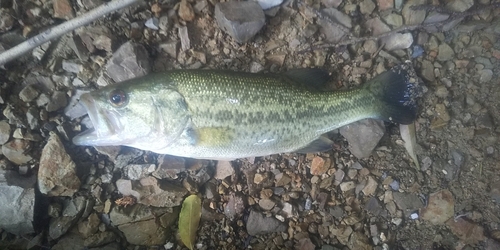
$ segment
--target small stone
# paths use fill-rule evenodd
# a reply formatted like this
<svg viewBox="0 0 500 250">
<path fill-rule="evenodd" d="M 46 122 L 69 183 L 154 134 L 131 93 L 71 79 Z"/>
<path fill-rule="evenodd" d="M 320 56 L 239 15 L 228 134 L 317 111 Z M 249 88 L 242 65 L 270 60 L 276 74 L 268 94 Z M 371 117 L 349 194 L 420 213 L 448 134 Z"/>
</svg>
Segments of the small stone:
<svg viewBox="0 0 500 250">
<path fill-rule="evenodd" d="M 178 35 L 180 39 L 181 43 L 181 48 L 183 51 L 191 49 L 190 48 L 190 41 L 188 32 L 188 28 L 186 26 L 182 26 L 178 28 Z"/>
<path fill-rule="evenodd" d="M 248 234 L 253 236 L 258 235 L 267 234 L 277 232 L 284 232 L 287 228 L 286 224 L 283 223 L 276 219 L 272 217 L 267 217 L 262 214 L 255 211 L 251 210 L 246 223 L 246 227 Z"/>
<path fill-rule="evenodd" d="M 291 182 L 291 178 L 286 174 L 282 173 L 280 173 L 275 176 L 276 184 L 276 186 L 284 186 L 290 183 Z"/>
<path fill-rule="evenodd" d="M 398 207 L 402 210 L 405 215 L 408 216 L 415 211 L 424 206 L 422 202 L 418 196 L 414 194 L 408 193 L 393 192 L 392 194 L 393 194 L 394 201 Z"/>
<path fill-rule="evenodd" d="M 78 231 L 82 234 L 85 239 L 98 231 L 98 227 L 101 221 L 96 213 L 92 213 L 86 220 L 82 221 L 78 224 Z"/>
<path fill-rule="evenodd" d="M 383 17 L 383 18 L 385 22 L 393 27 L 399 27 L 403 25 L 403 19 L 401 15 L 395 13 L 391 13 L 387 15 Z"/>
<path fill-rule="evenodd" d="M 34 220 L 34 212 L 35 192 L 35 188 L 25 188 L 7 184 L 5 180 L 0 180 L 0 212 L 2 216 L 0 216 L 0 228 L 16 235 L 26 235 L 34 232 L 32 221 Z M 2 175 L 0 179 L 5 178 Z M 1 168 L 0 171 L 4 171 Z"/>
<path fill-rule="evenodd" d="M 350 17 L 342 12 L 334 8 L 326 8 L 321 11 L 333 19 L 333 21 L 335 21 L 339 23 L 348 28 L 352 28 L 352 21 Z M 372 0 L 368 0 L 366 1 L 370 1 Z"/>
<path fill-rule="evenodd" d="M 434 68 L 433 63 L 427 60 L 423 60 L 422 62 L 421 71 L 421 76 L 426 80 L 430 82 L 431 82 L 435 81 Z"/>
<path fill-rule="evenodd" d="M 132 182 L 132 191 L 128 194 L 135 196 L 138 203 L 150 206 L 161 207 L 171 207 L 178 206 L 182 204 L 183 198 L 189 191 L 184 188 L 172 183 L 167 182 L 163 182 L 159 183 L 157 179 L 153 177 L 147 177 L 137 181 Z M 122 193 L 123 195 L 127 195 L 126 193 Z"/>
<path fill-rule="evenodd" d="M 154 171 L 156 167 L 155 164 L 129 164 L 131 165 L 127 165 L 124 169 L 124 172 L 128 178 L 128 179 L 133 180 L 138 180 L 146 177 Z"/>
<path fill-rule="evenodd" d="M 420 214 L 423 220 L 429 221 L 433 224 L 437 225 L 444 224 L 448 220 L 453 217 L 454 213 L 454 207 L 455 201 L 452 193 L 449 190 L 446 189 L 439 191 L 430 195 L 427 207 L 420 209 Z"/>
<path fill-rule="evenodd" d="M 30 129 L 33 130 L 40 128 L 40 121 L 39 116 L 40 118 L 40 113 L 37 108 L 32 106 L 32 107 L 29 108 L 26 113 L 26 118 Z"/>
<path fill-rule="evenodd" d="M 259 5 L 260 5 L 263 10 L 266 10 L 279 5 L 284 1 L 282 0 L 256 0 Z"/>
<path fill-rule="evenodd" d="M 475 223 L 465 219 L 461 218 L 451 218 L 445 223 L 455 235 L 465 244 L 474 245 L 485 240 L 484 229 L 479 225 Z"/>
<path fill-rule="evenodd" d="M 273 207 L 274 209 L 275 204 L 276 203 L 269 199 L 260 199 L 258 205 L 259 203 L 259 206 L 263 209 L 267 211 L 270 211 Z"/>
<path fill-rule="evenodd" d="M 403 8 L 402 13 L 406 25 L 412 25 L 421 24 L 424 20 L 426 16 L 426 11 L 424 10 L 413 10 L 412 7 L 415 6 L 424 5 L 426 4 L 426 0 L 410 0 L 408 1 L 407 1 Z"/>
<path fill-rule="evenodd" d="M 376 6 L 375 5 L 372 0 L 363 0 L 360 4 L 360 10 L 362 14 L 369 15 L 372 13 Z"/>
<path fill-rule="evenodd" d="M 312 160 L 311 165 L 311 174 L 314 175 L 320 175 L 318 176 L 325 174 L 328 170 L 330 166 L 327 164 L 325 164 L 325 159 L 324 159 L 321 157 L 317 156 Z"/>
<path fill-rule="evenodd" d="M 166 155 L 160 155 L 158 158 L 158 168 L 151 174 L 154 176 L 158 178 L 159 179 L 166 179 L 164 178 L 176 179 L 178 174 L 186 169 L 185 164 L 185 160 L 184 158 Z"/>
<path fill-rule="evenodd" d="M 474 4 L 474 0 L 452 0 L 447 2 L 446 7 L 448 9 L 457 12 L 463 12 L 471 8 Z"/>
<path fill-rule="evenodd" d="M 177 58 L 178 43 L 177 41 L 173 41 L 173 42 L 164 43 L 159 45 L 160 49 L 165 52 L 171 57 L 173 58 Z"/>
<path fill-rule="evenodd" d="M 145 26 L 150 29 L 155 30 L 159 30 L 159 19 L 155 17 L 151 17 L 153 18 L 149 18 L 145 23 Z"/>
<path fill-rule="evenodd" d="M 38 97 L 39 93 L 37 89 L 32 85 L 28 85 L 22 89 L 19 94 L 20 99 L 24 102 L 28 103 L 34 100 Z"/>
<path fill-rule="evenodd" d="M 103 232 L 100 232 L 89 237 L 84 240 L 84 246 L 91 248 L 98 247 L 102 246 L 115 241 L 117 237 L 116 236 L 112 231 L 107 231 Z"/>
<path fill-rule="evenodd" d="M 11 127 L 10 126 L 7 122 L 8 121 L 3 120 L 1 121 L 0 122 L 0 145 L 2 145 L 6 143 L 10 138 L 12 131 Z"/>
<path fill-rule="evenodd" d="M 193 9 L 190 3 L 186 0 L 181 0 L 178 13 L 180 18 L 184 20 L 185 21 L 193 21 L 195 17 L 195 14 Z"/>
<path fill-rule="evenodd" d="M 64 60 L 62 62 L 62 69 L 68 72 L 77 74 L 83 71 L 84 70 L 83 65 L 74 61 Z"/>
<path fill-rule="evenodd" d="M 371 155 L 371 153 L 377 145 L 379 141 L 385 133 L 385 127 L 383 122 L 378 120 L 370 119 L 365 119 L 340 128 L 340 133 L 346 138 L 349 143 L 349 148 L 352 154 L 358 158 L 365 158 Z"/>
<path fill-rule="evenodd" d="M 214 178 L 220 180 L 222 180 L 229 176 L 231 176 L 234 174 L 235 174 L 234 168 L 232 166 L 230 161 L 218 161 L 217 165 L 216 166 Z"/>
<path fill-rule="evenodd" d="M 356 186 L 356 184 L 354 182 L 350 181 L 348 182 L 344 182 L 340 184 L 340 188 L 342 192 L 346 192 L 355 188 Z"/>
<path fill-rule="evenodd" d="M 321 0 L 321 1 L 325 7 L 330 8 L 336 8 L 341 4 L 343 0 Z"/>
<path fill-rule="evenodd" d="M 15 20 L 12 14 L 10 9 L 2 8 L 0 8 L 0 33 L 2 33 L 10 30 L 13 26 L 15 22 Z"/>
<path fill-rule="evenodd" d="M 251 1 L 243 1 L 241 2 L 232 1 L 228 2 L 217 3 L 215 7 L 215 14 L 218 26 L 237 41 L 243 43 L 248 41 L 259 32 L 265 23 L 265 16 L 262 9 L 258 3 Z"/>
<path fill-rule="evenodd" d="M 48 103 L 47 102 L 46 110 L 49 112 L 57 111 L 58 110 L 65 107 L 68 103 L 68 99 L 66 93 L 61 91 L 55 91 L 52 95 Z"/>
<path fill-rule="evenodd" d="M 455 54 L 453 50 L 448 44 L 444 43 L 443 43 L 439 45 L 438 50 L 437 60 L 442 61 L 446 61 L 451 60 L 454 56 Z"/>
<path fill-rule="evenodd" d="M 386 24 L 378 17 L 374 18 L 373 18 L 366 21 L 365 25 L 368 29 L 372 31 L 372 35 L 376 36 L 391 31 L 391 28 Z"/>
<path fill-rule="evenodd" d="M 118 48 L 106 65 L 105 68 L 108 75 L 116 82 L 120 82 L 141 76 L 147 75 L 151 70 L 148 53 L 146 49 L 142 45 L 131 42 L 127 42 Z"/>
<path fill-rule="evenodd" d="M 394 8 L 394 0 L 377 0 L 378 10 L 381 11 L 392 9 Z"/>
<path fill-rule="evenodd" d="M 395 50 L 406 49 L 410 47 L 413 43 L 413 35 L 410 33 L 406 33 L 402 34 L 398 33 L 393 34 L 393 35 L 386 37 L 382 39 L 382 42 L 385 43 L 384 49 L 391 51 Z"/>
<path fill-rule="evenodd" d="M 120 225 L 119 224 L 118 228 L 124 235 L 128 243 L 136 245 L 149 246 L 162 245 L 166 243 L 166 240 L 169 235 L 164 227 L 158 226 L 154 218 L 152 219 L 146 220 Z"/>
<path fill-rule="evenodd" d="M 493 71 L 490 69 L 484 69 L 478 72 L 480 76 L 479 81 L 482 83 L 486 83 L 491 81 L 493 76 Z"/>
<path fill-rule="evenodd" d="M 18 165 L 26 164 L 26 163 L 30 162 L 33 158 L 28 154 L 27 153 L 31 147 L 31 143 L 29 141 L 25 140 L 17 139 L 15 139 L 8 142 L 2 146 L 2 154 L 10 161 Z"/>
<path fill-rule="evenodd" d="M 72 6 L 70 1 L 68 0 L 55 0 L 51 3 L 53 3 L 53 7 L 54 11 L 53 16 L 55 18 L 60 18 L 68 20 L 73 18 L 74 16 Z"/>
<path fill-rule="evenodd" d="M 378 184 L 375 179 L 371 176 L 369 176 L 368 179 L 368 181 L 366 185 L 363 189 L 362 192 L 367 196 L 374 195 L 377 188 Z"/>
<path fill-rule="evenodd" d="M 257 73 L 262 71 L 263 69 L 264 71 L 264 65 L 263 67 L 260 63 L 256 62 L 252 62 L 250 66 L 250 72 L 253 73 Z"/>
<path fill-rule="evenodd" d="M 241 217 L 245 209 L 245 203 L 242 196 L 240 195 L 231 195 L 227 203 L 224 208 L 224 213 L 227 218 L 232 221 Z"/>
</svg>

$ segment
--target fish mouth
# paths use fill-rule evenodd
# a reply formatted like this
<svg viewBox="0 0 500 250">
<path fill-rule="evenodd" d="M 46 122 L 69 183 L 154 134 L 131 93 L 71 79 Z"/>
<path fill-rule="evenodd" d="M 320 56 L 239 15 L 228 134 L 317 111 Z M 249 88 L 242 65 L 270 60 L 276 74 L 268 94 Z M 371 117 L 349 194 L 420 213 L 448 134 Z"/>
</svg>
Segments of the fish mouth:
<svg viewBox="0 0 500 250">
<path fill-rule="evenodd" d="M 92 146 L 100 146 L 115 145 L 113 141 L 117 140 L 121 126 L 119 115 L 113 111 L 101 108 L 91 95 L 89 92 L 81 96 L 80 101 L 87 111 L 89 117 L 94 128 L 90 128 L 75 136 L 72 141 L 75 145 Z"/>
</svg>

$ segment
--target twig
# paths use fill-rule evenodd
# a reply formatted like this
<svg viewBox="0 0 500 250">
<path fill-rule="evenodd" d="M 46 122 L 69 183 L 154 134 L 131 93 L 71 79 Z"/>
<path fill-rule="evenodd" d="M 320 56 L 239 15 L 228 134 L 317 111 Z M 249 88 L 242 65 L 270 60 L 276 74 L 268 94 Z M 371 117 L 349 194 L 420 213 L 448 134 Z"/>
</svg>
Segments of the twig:
<svg viewBox="0 0 500 250">
<path fill-rule="evenodd" d="M 51 28 L 21 43 L 10 49 L 5 51 L 0 54 L 0 66 L 1 66 L 19 57 L 37 47 L 49 41 L 90 23 L 95 20 L 109 13 L 126 7 L 140 1 L 141 0 L 114 0 L 104 4 L 80 16 L 65 22 L 57 26 Z"/>
<path fill-rule="evenodd" d="M 412 31 L 418 29 L 424 29 L 430 27 L 441 27 L 450 22 L 458 19 L 473 15 L 478 14 L 484 11 L 494 8 L 500 8 L 500 3 L 495 3 L 488 5 L 480 6 L 468 11 L 462 12 L 452 12 L 449 18 L 445 20 L 437 22 L 412 25 L 402 26 L 393 30 L 374 36 L 360 37 L 356 37 L 335 43 L 336 44 L 331 43 L 316 45 L 302 51 L 310 51 L 320 49 L 330 48 L 334 48 L 362 42 L 369 40 L 379 40 L 385 37 L 390 36 L 396 33 L 407 31 Z M 414 9 L 426 9 L 433 8 L 426 5 L 422 5 L 418 6 L 414 6 Z M 444 9 L 439 9 L 435 8 L 434 10 L 439 11 Z"/>
</svg>

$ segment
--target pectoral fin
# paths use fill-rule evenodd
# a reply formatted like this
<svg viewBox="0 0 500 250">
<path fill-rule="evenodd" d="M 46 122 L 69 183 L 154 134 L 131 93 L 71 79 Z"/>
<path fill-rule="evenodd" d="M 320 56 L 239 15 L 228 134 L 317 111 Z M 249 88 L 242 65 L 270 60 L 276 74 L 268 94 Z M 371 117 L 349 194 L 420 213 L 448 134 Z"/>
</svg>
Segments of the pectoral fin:
<svg viewBox="0 0 500 250">
<path fill-rule="evenodd" d="M 295 151 L 297 153 L 310 153 L 321 152 L 329 150 L 332 148 L 333 143 L 330 139 L 325 136 L 320 136 L 319 138 L 311 142 L 311 143 L 304 147 L 300 149 Z"/>
</svg>

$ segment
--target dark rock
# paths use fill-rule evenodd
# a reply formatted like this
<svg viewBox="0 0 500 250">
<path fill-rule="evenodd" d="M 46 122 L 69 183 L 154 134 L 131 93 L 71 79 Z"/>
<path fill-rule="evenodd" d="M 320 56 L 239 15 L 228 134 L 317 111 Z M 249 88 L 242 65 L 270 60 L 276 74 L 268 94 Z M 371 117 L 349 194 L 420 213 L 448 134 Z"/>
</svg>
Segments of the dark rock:
<svg viewBox="0 0 500 250">
<path fill-rule="evenodd" d="M 394 201 L 398 207 L 402 210 L 405 215 L 407 216 L 418 209 L 423 207 L 424 204 L 422 202 L 418 196 L 414 194 L 408 193 L 393 192 L 393 195 Z"/>
<path fill-rule="evenodd" d="M 181 157 L 178 157 L 166 155 L 160 155 L 158 158 L 158 166 L 156 170 L 152 173 L 153 176 L 158 178 L 159 179 L 166 179 L 164 178 L 176 179 L 178 174 L 183 171 L 185 170 L 185 159 Z"/>
<path fill-rule="evenodd" d="M 55 245 L 51 247 L 51 250 L 58 250 L 77 249 L 85 249 L 84 242 L 84 241 L 81 236 L 76 233 L 69 233 L 61 238 Z"/>
<path fill-rule="evenodd" d="M 358 158 L 365 158 L 369 156 L 373 150 L 377 145 L 379 141 L 385 133 L 385 127 L 383 122 L 378 120 L 370 119 L 366 119 L 345 126 L 340 129 L 340 133 L 346 138 L 349 143 L 349 148 L 352 154 Z"/>
<path fill-rule="evenodd" d="M 80 186 L 80 181 L 76 174 L 76 165 L 71 158 L 66 152 L 62 143 L 58 136 L 54 132 L 50 132 L 50 136 L 47 143 L 43 149 L 40 161 L 40 164 L 38 173 L 39 187 L 41 192 L 50 196 L 71 196 L 76 192 L 77 192 Z"/>
<path fill-rule="evenodd" d="M 46 109 L 48 112 L 52 112 L 60 109 L 64 107 L 68 104 L 68 98 L 65 92 L 59 91 L 55 91 L 52 95 L 48 103 L 47 104 Z"/>
<path fill-rule="evenodd" d="M 95 247 L 99 247 L 104 245 L 115 241 L 117 237 L 116 236 L 113 232 L 109 231 L 105 231 L 92 235 L 84 240 L 84 245 L 87 247 L 91 247 L 91 248 Z"/>
<path fill-rule="evenodd" d="M 229 2 L 225 2 L 217 3 L 215 7 L 215 16 L 219 27 L 226 32 L 237 41 L 243 43 L 248 41 L 265 25 L 265 16 L 263 11 L 259 4 L 253 1 L 243 1 L 241 2 L 231 1 Z"/>
<path fill-rule="evenodd" d="M 52 218 L 49 225 L 49 235 L 52 240 L 58 239 L 67 232 L 70 228 L 74 226 L 82 214 L 85 207 L 86 201 L 84 197 L 79 196 L 74 199 L 67 201 L 66 203 L 61 217 Z"/>
<path fill-rule="evenodd" d="M 141 76 L 146 75 L 151 71 L 148 54 L 146 50 L 142 45 L 131 42 L 127 42 L 120 47 L 113 55 L 112 57 L 105 66 L 107 74 L 116 82 L 120 82 Z"/>
<path fill-rule="evenodd" d="M 272 217 L 268 217 L 256 211 L 252 210 L 249 215 L 248 219 L 246 223 L 246 227 L 248 234 L 253 236 L 258 235 L 271 233 L 276 232 L 284 232 L 287 228 L 286 224 L 283 223 L 276 219 Z"/>
<path fill-rule="evenodd" d="M 166 229 L 157 225 L 154 218 L 149 220 L 136 222 L 125 224 L 118 226 L 118 228 L 124 235 L 126 239 L 129 244 L 138 245 L 150 246 L 159 245 L 164 245 L 166 242 L 168 234 Z"/>
</svg>

